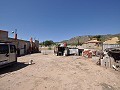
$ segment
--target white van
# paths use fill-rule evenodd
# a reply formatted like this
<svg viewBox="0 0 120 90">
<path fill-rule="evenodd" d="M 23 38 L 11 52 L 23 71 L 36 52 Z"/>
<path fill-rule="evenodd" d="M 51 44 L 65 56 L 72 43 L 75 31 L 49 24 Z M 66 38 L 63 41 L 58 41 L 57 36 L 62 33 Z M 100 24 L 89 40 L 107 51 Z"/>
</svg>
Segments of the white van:
<svg viewBox="0 0 120 90">
<path fill-rule="evenodd" d="M 5 66 L 10 65 L 17 62 L 16 48 L 15 45 L 13 45 L 9 43 L 0 43 L 0 68 Z"/>
</svg>

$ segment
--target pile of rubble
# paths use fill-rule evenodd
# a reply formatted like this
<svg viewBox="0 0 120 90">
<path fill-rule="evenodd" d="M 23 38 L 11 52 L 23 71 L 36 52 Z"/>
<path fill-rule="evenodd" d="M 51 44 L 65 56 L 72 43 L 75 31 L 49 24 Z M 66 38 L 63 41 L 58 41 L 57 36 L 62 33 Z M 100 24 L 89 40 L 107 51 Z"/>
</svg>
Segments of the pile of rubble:
<svg viewBox="0 0 120 90">
<path fill-rule="evenodd" d="M 103 51 L 99 51 L 95 50 L 86 49 L 82 52 L 82 56 L 87 58 L 91 58 L 95 61 L 98 61 L 95 63 L 98 63 L 96 64 L 106 68 L 114 68 L 115 70 L 119 70 L 120 68 L 120 48 L 108 48 Z"/>
<path fill-rule="evenodd" d="M 105 49 L 103 53 L 102 55 L 101 53 L 98 64 L 104 67 L 109 68 L 115 68 L 113 69 L 118 70 L 120 67 L 120 48 L 107 48 L 109 49 Z"/>
</svg>

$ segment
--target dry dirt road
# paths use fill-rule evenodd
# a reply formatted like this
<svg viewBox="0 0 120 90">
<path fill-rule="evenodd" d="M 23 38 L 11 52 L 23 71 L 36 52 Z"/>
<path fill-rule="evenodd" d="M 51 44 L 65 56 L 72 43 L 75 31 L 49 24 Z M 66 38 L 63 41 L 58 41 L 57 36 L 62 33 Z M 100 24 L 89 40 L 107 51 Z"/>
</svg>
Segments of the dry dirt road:
<svg viewBox="0 0 120 90">
<path fill-rule="evenodd" d="M 43 53 L 39 53 L 30 55 L 23 56 L 18 58 L 18 62 L 16 65 L 0 69 L 0 90 L 120 90 L 120 72 L 115 71 L 110 69 L 108 69 L 98 66 L 89 59 L 86 59 L 82 57 L 78 56 L 67 56 L 69 57 L 57 56 L 53 55 L 52 53 L 47 55 L 43 55 Z M 34 65 L 29 65 L 28 62 L 31 60 L 33 60 Z"/>
</svg>

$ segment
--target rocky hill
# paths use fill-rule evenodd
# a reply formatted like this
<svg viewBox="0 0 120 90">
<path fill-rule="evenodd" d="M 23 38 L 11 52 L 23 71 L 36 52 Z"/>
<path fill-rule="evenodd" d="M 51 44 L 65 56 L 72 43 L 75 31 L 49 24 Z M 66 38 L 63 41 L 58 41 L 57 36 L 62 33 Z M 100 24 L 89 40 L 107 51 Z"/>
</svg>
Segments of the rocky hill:
<svg viewBox="0 0 120 90">
<path fill-rule="evenodd" d="M 64 40 L 60 42 L 67 42 L 69 44 L 75 45 L 79 44 L 79 45 L 87 41 L 93 39 L 91 38 L 96 38 L 101 41 L 104 42 L 104 41 L 109 39 L 113 37 L 118 37 L 120 41 L 120 33 L 118 34 L 113 34 L 115 35 L 110 34 L 104 35 L 91 35 L 81 36 L 77 36 L 72 38 L 68 40 Z"/>
</svg>

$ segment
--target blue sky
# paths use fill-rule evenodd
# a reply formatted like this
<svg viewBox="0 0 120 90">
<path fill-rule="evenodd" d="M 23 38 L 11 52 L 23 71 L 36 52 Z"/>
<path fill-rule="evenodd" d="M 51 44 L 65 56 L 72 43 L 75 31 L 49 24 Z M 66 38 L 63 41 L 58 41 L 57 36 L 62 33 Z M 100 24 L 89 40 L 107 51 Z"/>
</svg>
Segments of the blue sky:
<svg viewBox="0 0 120 90">
<path fill-rule="evenodd" d="M 18 38 L 28 40 L 32 37 L 41 41 L 48 40 L 59 41 L 69 39 L 75 36 L 88 35 L 109 34 L 113 34 L 120 33 L 120 0 L 0 0 L 0 29 L 9 31 L 9 36 L 13 38 L 13 34 L 11 32 L 17 29 L 18 37 Z"/>
</svg>

